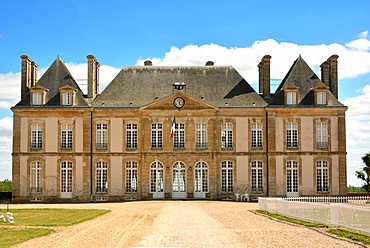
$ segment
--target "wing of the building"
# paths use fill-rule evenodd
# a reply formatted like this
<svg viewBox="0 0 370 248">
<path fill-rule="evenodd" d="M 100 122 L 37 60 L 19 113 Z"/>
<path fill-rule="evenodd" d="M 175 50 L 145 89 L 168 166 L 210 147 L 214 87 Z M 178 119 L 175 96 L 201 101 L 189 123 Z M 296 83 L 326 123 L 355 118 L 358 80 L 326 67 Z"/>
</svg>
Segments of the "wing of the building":
<svg viewBox="0 0 370 248">
<path fill-rule="evenodd" d="M 147 60 L 144 66 L 125 66 L 106 88 L 99 94 L 99 64 L 94 56 L 88 54 L 87 93 L 83 93 L 64 63 L 58 57 L 37 82 L 37 64 L 24 54 L 22 60 L 21 101 L 12 108 L 14 115 L 13 144 L 13 201 L 71 202 L 108 201 L 120 201 L 140 199 L 198 199 L 233 199 L 237 195 L 248 194 L 251 199 L 262 196 L 342 195 L 346 193 L 345 107 L 337 99 L 337 57 L 333 56 L 323 63 L 321 81 L 301 57 L 296 60 L 275 93 L 270 93 L 270 56 L 266 55 L 258 66 L 260 78 L 258 94 L 250 85 L 232 66 L 214 66 L 212 61 L 203 66 L 154 66 Z"/>
</svg>

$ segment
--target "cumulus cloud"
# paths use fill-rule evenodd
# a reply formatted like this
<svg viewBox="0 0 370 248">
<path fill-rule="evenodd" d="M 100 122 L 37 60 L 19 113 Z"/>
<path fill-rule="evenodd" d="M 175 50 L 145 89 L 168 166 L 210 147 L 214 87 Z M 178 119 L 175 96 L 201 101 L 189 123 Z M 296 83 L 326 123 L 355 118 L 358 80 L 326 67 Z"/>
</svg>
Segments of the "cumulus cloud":
<svg viewBox="0 0 370 248">
<path fill-rule="evenodd" d="M 7 179 L 11 179 L 11 164 L 12 158 L 11 160 L 12 140 L 12 128 L 13 122 L 11 117 L 5 117 L 2 119 L 0 119 L 0 138 L 1 142 L 0 143 L 0 180 Z"/>
</svg>

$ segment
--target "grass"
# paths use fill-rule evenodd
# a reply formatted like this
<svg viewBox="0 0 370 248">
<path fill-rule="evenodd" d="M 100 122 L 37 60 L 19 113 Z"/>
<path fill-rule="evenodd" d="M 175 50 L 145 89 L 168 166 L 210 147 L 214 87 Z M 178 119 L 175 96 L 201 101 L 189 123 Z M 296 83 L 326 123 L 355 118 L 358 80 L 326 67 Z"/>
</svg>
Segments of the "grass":
<svg viewBox="0 0 370 248">
<path fill-rule="evenodd" d="M 16 223 L 6 223 L 0 220 L 0 247 L 9 247 L 37 237 L 45 236 L 55 231 L 52 229 L 44 228 L 42 227 L 67 226 L 74 225 L 97 217 L 111 211 L 109 210 L 85 209 L 11 209 L 10 212 L 12 212 Z M 23 226 L 19 228 L 7 228 L 10 226 Z M 0 212 L 5 212 L 5 210 L 0 209 Z"/>
<path fill-rule="evenodd" d="M 283 215 L 272 213 L 270 213 L 266 211 L 260 210 L 256 210 L 256 212 L 266 215 L 279 220 L 296 224 L 312 228 L 324 229 L 325 228 L 328 233 L 333 234 L 340 237 L 355 241 L 360 242 L 366 245 L 370 245 L 370 235 L 361 232 L 355 231 L 349 229 L 333 226 L 328 226 L 324 224 L 315 222 L 308 221 L 290 217 Z"/>
<path fill-rule="evenodd" d="M 68 226 L 76 224 L 92 219 L 109 212 L 109 210 L 87 209 L 11 209 L 10 212 L 12 212 L 15 220 L 15 224 L 0 222 L 0 226 L 5 225 L 30 226 Z"/>
</svg>

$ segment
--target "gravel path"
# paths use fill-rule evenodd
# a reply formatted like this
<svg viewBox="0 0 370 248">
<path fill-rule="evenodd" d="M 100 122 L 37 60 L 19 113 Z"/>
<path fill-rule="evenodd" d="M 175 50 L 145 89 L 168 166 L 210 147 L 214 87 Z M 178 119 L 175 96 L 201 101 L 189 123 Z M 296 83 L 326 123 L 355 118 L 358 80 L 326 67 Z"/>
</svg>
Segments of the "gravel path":
<svg viewBox="0 0 370 248">
<path fill-rule="evenodd" d="M 112 203 L 70 204 L 33 204 L 11 205 L 11 208 L 49 208 L 110 209 L 110 213 L 87 222 L 68 227 L 58 227 L 54 228 L 57 232 L 48 236 L 34 239 L 17 246 L 18 247 L 121 247 L 326 247 L 364 247 L 351 242 L 320 233 L 320 232 L 299 226 L 284 223 L 273 220 L 248 210 L 255 210 L 259 206 L 255 203 L 246 203 L 207 201 L 143 201 L 141 202 Z"/>
</svg>

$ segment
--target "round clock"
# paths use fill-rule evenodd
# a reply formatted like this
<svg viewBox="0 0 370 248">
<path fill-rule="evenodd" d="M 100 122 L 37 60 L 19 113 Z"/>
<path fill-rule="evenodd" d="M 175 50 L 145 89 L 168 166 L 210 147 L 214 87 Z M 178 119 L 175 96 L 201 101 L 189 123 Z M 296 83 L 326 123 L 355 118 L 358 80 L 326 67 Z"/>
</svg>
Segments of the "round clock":
<svg viewBox="0 0 370 248">
<path fill-rule="evenodd" d="M 185 100 L 181 97 L 176 97 L 173 101 L 174 106 L 177 108 L 182 108 L 185 104 Z"/>
</svg>

